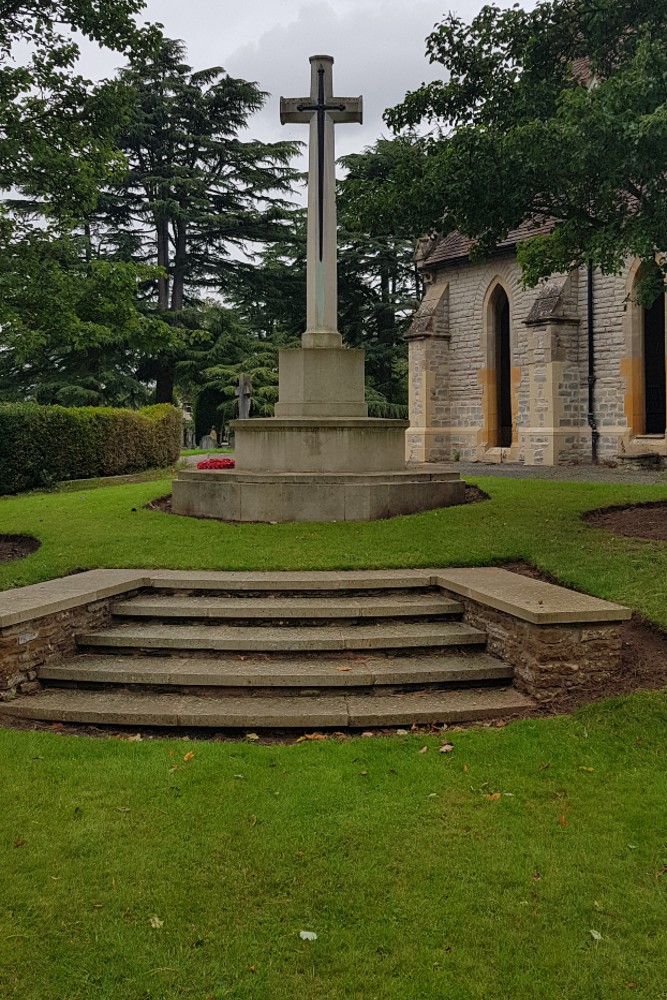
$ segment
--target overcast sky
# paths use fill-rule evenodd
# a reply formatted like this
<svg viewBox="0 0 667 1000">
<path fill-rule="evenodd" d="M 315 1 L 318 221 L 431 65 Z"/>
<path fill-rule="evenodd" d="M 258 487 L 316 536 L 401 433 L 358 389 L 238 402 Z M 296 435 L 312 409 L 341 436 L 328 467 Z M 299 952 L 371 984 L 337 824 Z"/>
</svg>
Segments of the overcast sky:
<svg viewBox="0 0 667 1000">
<path fill-rule="evenodd" d="M 334 58 L 334 88 L 336 96 L 364 96 L 364 125 L 348 124 L 336 128 L 336 155 L 361 151 L 383 134 L 388 134 L 381 117 L 384 109 L 400 102 L 407 91 L 439 76 L 440 65 L 431 66 L 425 57 L 425 38 L 450 8 L 468 21 L 483 5 L 480 0 L 269 0 L 147 0 L 144 18 L 163 23 L 166 36 L 185 40 L 189 64 L 198 69 L 219 64 L 232 75 L 254 81 L 271 94 L 264 109 L 250 122 L 253 136 L 268 141 L 283 139 L 307 140 L 307 127 L 298 125 L 280 126 L 278 106 L 279 96 L 293 97 L 308 94 L 310 76 L 309 55 L 330 53 Z M 112 74 L 119 61 L 116 54 L 95 54 L 89 49 L 84 55 L 84 72 L 98 78 Z M 501 6 L 512 6 L 512 0 L 499 0 Z M 522 6 L 533 6 L 531 0 L 522 0 Z"/>
</svg>

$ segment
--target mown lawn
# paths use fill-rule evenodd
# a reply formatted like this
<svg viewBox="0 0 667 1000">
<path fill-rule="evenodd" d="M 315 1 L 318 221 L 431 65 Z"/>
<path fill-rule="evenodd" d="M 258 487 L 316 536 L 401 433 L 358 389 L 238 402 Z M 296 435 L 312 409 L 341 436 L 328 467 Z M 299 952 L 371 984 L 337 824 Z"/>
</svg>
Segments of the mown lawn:
<svg viewBox="0 0 667 1000">
<path fill-rule="evenodd" d="M 566 1000 L 667 999 L 667 701 L 664 692 L 645 692 L 587 707 L 572 716 L 447 732 L 455 749 L 439 754 L 440 738 L 420 735 L 301 742 L 293 745 L 166 740 L 139 742 L 0 730 L 0 997 L 10 1000 L 242 1000 Z M 289 569 L 474 564 L 524 558 L 574 587 L 626 603 L 667 628 L 667 544 L 613 537 L 580 521 L 581 511 L 605 505 L 667 498 L 667 488 L 479 479 L 490 501 L 372 524 L 226 525 L 148 512 L 143 504 L 169 490 L 169 480 L 58 494 L 34 494 L 0 501 L 0 531 L 36 534 L 43 546 L 26 560 L 0 566 L 0 585 L 20 585 L 95 566 Z M 313 943 L 300 940 L 301 929 L 318 934 Z"/>
<path fill-rule="evenodd" d="M 505 727 L 448 732 L 454 751 L 439 754 L 440 739 L 416 735 L 279 745 L 168 741 L 134 742 L 0 731 L 1 843 L 0 996 L 20 1000 L 147 1000 L 247 998 L 279 1000 L 607 1000 L 627 997 L 659 1000 L 667 996 L 667 801 L 667 708 L 663 695 L 645 693 L 587 708 L 574 716 L 516 722 Z M 301 941 L 301 930 L 315 932 L 317 941 Z"/>
<path fill-rule="evenodd" d="M 30 583 L 82 569 L 104 566 L 229 569 L 317 569 L 487 564 L 524 558 L 568 584 L 602 597 L 627 603 L 647 617 L 667 628 L 667 544 L 619 537 L 585 524 L 580 513 L 601 506 L 667 498 L 667 485 L 644 486 L 533 481 L 479 477 L 473 481 L 490 495 L 489 501 L 383 521 L 327 524 L 233 525 L 179 517 L 146 510 L 145 503 L 170 491 L 170 480 L 61 493 L 38 493 L 0 500 L 0 532 L 35 534 L 42 542 L 41 548 L 27 559 L 0 566 L 0 588 Z"/>
</svg>

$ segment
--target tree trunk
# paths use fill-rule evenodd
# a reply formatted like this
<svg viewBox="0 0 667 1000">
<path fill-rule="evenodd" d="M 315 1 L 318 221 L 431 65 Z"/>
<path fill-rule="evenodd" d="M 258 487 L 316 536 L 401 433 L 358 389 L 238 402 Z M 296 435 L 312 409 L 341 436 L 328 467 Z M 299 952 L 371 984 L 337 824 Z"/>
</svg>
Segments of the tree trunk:
<svg viewBox="0 0 667 1000">
<path fill-rule="evenodd" d="M 157 234 L 157 260 L 158 266 L 164 270 L 165 275 L 158 279 L 158 309 L 165 311 L 169 308 L 169 241 L 168 224 L 167 220 L 159 220 L 156 222 Z"/>
<path fill-rule="evenodd" d="M 165 355 L 161 355 L 156 358 L 156 403 L 172 403 L 174 391 L 174 373 L 175 363 L 174 359 Z"/>
<path fill-rule="evenodd" d="M 182 310 L 184 302 L 184 289 L 186 266 L 187 228 L 184 222 L 174 223 L 175 235 L 175 248 L 173 278 L 171 304 L 171 310 L 175 312 Z"/>
</svg>

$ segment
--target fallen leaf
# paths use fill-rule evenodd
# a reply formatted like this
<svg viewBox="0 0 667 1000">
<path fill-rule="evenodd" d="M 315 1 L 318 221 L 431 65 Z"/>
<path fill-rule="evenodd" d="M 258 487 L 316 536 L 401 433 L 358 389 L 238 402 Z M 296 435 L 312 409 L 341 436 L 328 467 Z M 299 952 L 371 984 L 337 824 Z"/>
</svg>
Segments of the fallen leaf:
<svg viewBox="0 0 667 1000">
<path fill-rule="evenodd" d="M 140 733 L 139 733 L 132 735 L 128 736 L 128 741 L 133 742 L 137 742 L 142 741 L 142 737 Z"/>
<path fill-rule="evenodd" d="M 428 746 L 423 746 L 419 751 L 420 754 L 423 754 L 427 752 L 428 750 Z"/>
<path fill-rule="evenodd" d="M 438 748 L 438 752 L 443 753 L 448 753 L 453 751 L 454 747 L 451 743 L 444 743 Z"/>
<path fill-rule="evenodd" d="M 590 929 L 589 932 L 592 938 L 597 941 L 602 940 L 602 936 L 600 932 L 594 929 Z"/>
<path fill-rule="evenodd" d="M 257 822 L 257 817 L 256 815 L 252 815 L 250 819 L 250 824 L 252 827 L 256 826 Z"/>
<path fill-rule="evenodd" d="M 375 736 L 375 733 L 372 731 L 363 731 L 361 735 L 366 738 Z"/>
<path fill-rule="evenodd" d="M 630 843 L 627 845 L 629 849 L 633 850 L 637 849 L 637 845 L 631 844 Z"/>
<path fill-rule="evenodd" d="M 305 734 L 301 739 L 308 741 L 326 741 L 328 737 L 324 734 L 315 732 L 309 734 Z"/>
<path fill-rule="evenodd" d="M 117 806 L 115 810 L 121 813 L 128 813 L 131 811 L 130 807 L 122 806 Z"/>
<path fill-rule="evenodd" d="M 490 801 L 494 801 L 500 799 L 501 797 L 501 793 L 497 792 L 489 794 L 488 793 L 485 797 L 485 798 Z"/>
<path fill-rule="evenodd" d="M 317 934 L 310 931 L 306 931 L 302 930 L 299 934 L 301 940 L 308 941 L 313 941 L 317 940 Z"/>
<path fill-rule="evenodd" d="M 561 826 L 564 828 L 566 827 L 567 823 L 566 817 L 563 815 L 561 815 L 559 821 Z"/>
<path fill-rule="evenodd" d="M 430 798 L 437 797 L 437 793 L 431 793 L 427 796 Z"/>
<path fill-rule="evenodd" d="M 358 773 L 362 776 L 367 776 L 369 772 L 367 770 L 363 770 Z"/>
<path fill-rule="evenodd" d="M 253 732 L 251 733 L 247 733 L 245 737 L 247 740 L 252 741 L 257 741 L 260 739 L 259 735 Z"/>
<path fill-rule="evenodd" d="M 550 765 L 549 763 L 544 763 L 544 762 L 540 764 L 539 769 L 544 770 L 548 769 Z"/>
<path fill-rule="evenodd" d="M 194 752 L 190 751 L 184 755 L 183 759 L 186 763 L 187 762 L 191 761 L 194 757 L 195 756 Z"/>
<path fill-rule="evenodd" d="M 591 767 L 583 766 L 582 766 L 577 769 L 584 772 L 593 773 L 595 769 Z"/>
<path fill-rule="evenodd" d="M 164 921 L 160 919 L 157 915 L 153 914 L 149 919 L 149 922 L 152 928 L 156 929 L 160 929 L 164 925 Z"/>
<path fill-rule="evenodd" d="M 14 843 L 14 848 L 18 848 L 22 847 L 25 843 L 26 842 L 22 839 L 16 839 Z"/>
<path fill-rule="evenodd" d="M 238 780 L 245 780 L 245 775 L 240 773 L 236 774 L 234 774 L 234 778 Z"/>
<path fill-rule="evenodd" d="M 335 669 L 339 672 L 347 672 L 351 670 L 352 668 L 348 666 L 340 666 Z"/>
<path fill-rule="evenodd" d="M 397 729 L 396 731 L 396 735 L 403 736 L 408 735 L 408 730 L 402 729 Z"/>
<path fill-rule="evenodd" d="M 469 769 L 467 764 L 463 764 L 463 769 L 464 773 L 467 773 Z"/>
</svg>

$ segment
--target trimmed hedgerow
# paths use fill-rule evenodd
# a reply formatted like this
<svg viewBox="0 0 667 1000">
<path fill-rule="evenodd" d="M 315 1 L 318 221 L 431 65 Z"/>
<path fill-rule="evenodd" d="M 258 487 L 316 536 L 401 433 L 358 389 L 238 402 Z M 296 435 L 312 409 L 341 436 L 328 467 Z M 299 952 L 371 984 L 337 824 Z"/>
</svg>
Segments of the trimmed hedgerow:
<svg viewBox="0 0 667 1000">
<path fill-rule="evenodd" d="M 165 403 L 135 411 L 114 408 L 42 406 L 29 403 L 0 405 L 0 494 L 11 494 L 69 479 L 103 477 L 169 466 L 178 459 L 181 440 L 181 418 L 177 409 Z"/>
</svg>

